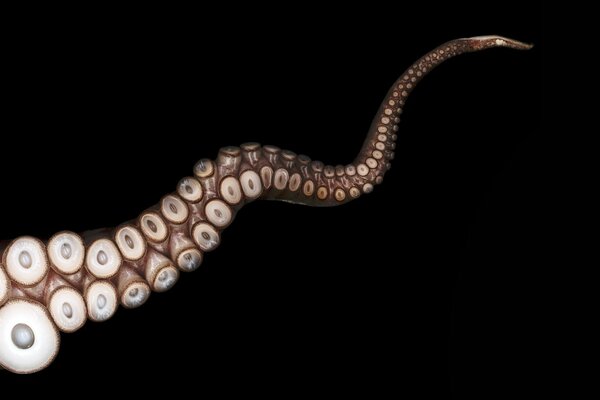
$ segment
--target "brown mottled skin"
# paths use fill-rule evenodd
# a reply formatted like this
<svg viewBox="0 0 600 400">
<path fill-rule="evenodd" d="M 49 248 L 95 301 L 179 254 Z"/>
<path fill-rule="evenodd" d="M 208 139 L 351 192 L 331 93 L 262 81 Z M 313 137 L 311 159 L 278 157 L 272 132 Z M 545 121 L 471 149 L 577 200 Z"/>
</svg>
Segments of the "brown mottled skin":
<svg viewBox="0 0 600 400">
<path fill-rule="evenodd" d="M 341 205 L 372 191 L 381 182 L 394 157 L 399 122 L 406 99 L 422 78 L 443 61 L 460 54 L 495 47 L 507 47 L 515 49 L 530 49 L 530 45 L 496 36 L 452 40 L 438 47 L 417 60 L 392 86 L 378 110 L 361 149 L 353 163 L 347 165 L 327 166 L 308 157 L 275 147 L 249 143 L 221 149 L 215 162 L 204 158 L 194 166 L 194 176 L 181 180 L 176 192 L 163 198 L 159 204 L 141 214 L 139 219 L 112 230 L 93 231 L 80 235 L 67 231 L 74 247 L 62 248 L 71 258 L 71 251 L 78 245 L 89 256 L 104 262 L 92 268 L 88 263 L 95 259 L 84 259 L 73 271 L 67 271 L 49 256 L 48 247 L 52 241 L 42 242 L 30 237 L 19 238 L 2 248 L 2 261 L 0 265 L 0 332 L 10 332 L 13 326 L 1 326 L 12 321 L 27 325 L 27 317 L 12 316 L 7 320 L 11 310 L 34 306 L 54 329 L 34 332 L 37 340 L 44 335 L 55 336 L 56 347 L 30 365 L 20 365 L 3 353 L 2 346 L 14 346 L 14 342 L 3 343 L 0 336 L 0 367 L 18 373 L 31 373 L 46 367 L 57 355 L 60 339 L 59 330 L 69 332 L 79 329 L 87 319 L 106 320 L 112 316 L 114 309 L 104 316 L 98 311 L 108 298 L 130 309 L 144 303 L 151 291 L 169 290 L 179 277 L 179 271 L 193 271 L 201 265 L 205 253 L 218 247 L 221 233 L 233 220 L 238 210 L 246 203 L 257 199 L 276 200 L 311 206 L 332 206 Z M 85 300 L 86 314 L 76 326 L 65 325 L 49 312 L 53 297 L 61 287 L 72 299 Z M 8 255 L 18 239 L 25 240 L 28 259 Z M 102 255 L 91 246 L 101 238 L 112 247 Z M 30 260 L 43 272 L 33 278 L 18 272 L 29 273 Z M 92 287 L 103 288 L 104 298 L 89 293 Z M 52 308 L 70 315 L 72 306 L 61 308 Z M 24 254 L 20 247 L 11 254 Z M 33 346 L 28 351 L 44 352 Z M 117 265 L 114 270 L 108 270 L 109 265 Z M 132 301 L 137 295 L 141 301 Z"/>
</svg>

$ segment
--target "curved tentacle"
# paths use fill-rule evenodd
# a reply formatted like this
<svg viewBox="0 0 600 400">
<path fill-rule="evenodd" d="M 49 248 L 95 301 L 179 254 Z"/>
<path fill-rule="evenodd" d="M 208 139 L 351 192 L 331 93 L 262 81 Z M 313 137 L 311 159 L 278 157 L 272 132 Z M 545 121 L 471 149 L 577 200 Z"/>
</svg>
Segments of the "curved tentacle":
<svg viewBox="0 0 600 400">
<path fill-rule="evenodd" d="M 484 36 L 451 41 L 438 47 L 418 60 L 394 83 L 377 112 L 362 148 L 353 162 L 344 166 L 327 166 L 308 157 L 275 147 L 249 143 L 220 149 L 216 160 L 202 159 L 193 168 L 194 175 L 181 179 L 175 192 L 167 195 L 155 206 L 141 213 L 138 219 L 115 228 L 86 232 L 81 235 L 66 231 L 60 232 L 45 242 L 27 236 L 18 238 L 0 248 L 2 255 L 0 266 L 0 367 L 16 373 L 32 373 L 44 368 L 52 362 L 60 347 L 59 331 L 72 332 L 82 327 L 87 320 L 102 321 L 109 319 L 120 304 L 126 308 L 135 308 L 145 303 L 152 291 L 163 292 L 174 286 L 181 273 L 197 270 L 207 253 L 216 249 L 220 245 L 222 231 L 229 226 L 242 205 L 258 199 L 277 200 L 312 206 L 330 206 L 341 205 L 372 191 L 375 185 L 380 184 L 394 157 L 395 144 L 402 109 L 409 94 L 424 76 L 443 61 L 460 54 L 495 47 L 529 49 L 530 45 L 497 36 Z"/>
</svg>

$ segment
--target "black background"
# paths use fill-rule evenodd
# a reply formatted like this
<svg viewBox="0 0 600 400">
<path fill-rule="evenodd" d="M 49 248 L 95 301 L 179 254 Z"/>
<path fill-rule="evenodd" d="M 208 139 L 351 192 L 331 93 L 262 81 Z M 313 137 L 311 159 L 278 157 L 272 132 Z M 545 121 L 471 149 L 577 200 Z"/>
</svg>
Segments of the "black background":
<svg viewBox="0 0 600 400">
<path fill-rule="evenodd" d="M 424 396 L 434 393 L 480 394 L 511 390 L 529 382 L 538 344 L 534 331 L 537 302 L 529 293 L 536 264 L 540 212 L 539 184 L 545 180 L 541 149 L 542 55 L 542 10 L 537 3 L 420 6 L 399 2 L 393 6 L 379 4 L 326 11 L 320 8 L 273 9 L 177 10 L 149 17 L 144 9 L 125 17 L 120 11 L 99 20 L 87 14 L 42 28 L 25 25 L 11 34 L 5 60 L 2 119 L 3 136 L 13 141 L 2 145 L 2 181 L 0 237 L 7 239 L 26 234 L 44 237 L 63 229 L 78 231 L 117 224 L 133 218 L 174 187 L 200 157 L 215 157 L 219 147 L 251 141 L 272 144 L 333 164 L 352 161 L 382 97 L 401 72 L 426 51 L 453 38 L 497 33 L 537 44 L 530 53 L 501 49 L 460 57 L 444 64 L 422 82 L 406 104 L 394 166 L 376 192 L 340 208 L 319 209 L 261 201 L 245 207 L 224 234 L 221 248 L 207 256 L 201 270 L 183 276 L 171 292 L 153 295 L 146 305 L 134 311 L 120 310 L 110 321 L 100 324 L 88 322 L 77 334 L 64 335 L 59 356 L 49 368 L 32 376 L 0 375 L 1 385 L 28 384 L 29 391 L 51 382 L 81 381 L 102 392 L 116 382 L 147 389 L 168 388 L 199 393 L 296 394 L 383 393 Z"/>
</svg>

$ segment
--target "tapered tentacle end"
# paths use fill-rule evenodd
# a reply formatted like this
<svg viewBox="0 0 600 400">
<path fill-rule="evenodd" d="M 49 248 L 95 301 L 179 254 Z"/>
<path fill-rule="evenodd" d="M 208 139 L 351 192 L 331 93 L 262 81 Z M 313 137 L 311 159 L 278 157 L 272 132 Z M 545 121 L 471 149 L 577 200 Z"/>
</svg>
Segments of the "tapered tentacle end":
<svg viewBox="0 0 600 400">
<path fill-rule="evenodd" d="M 423 56 L 407 69 L 393 85 L 384 100 L 372 124 L 364 144 L 354 163 L 357 169 L 360 167 L 364 170 L 363 183 L 371 185 L 382 183 L 385 172 L 390 168 L 393 157 L 399 122 L 407 99 L 416 86 L 429 72 L 449 59 L 462 54 L 500 47 L 522 50 L 532 49 L 533 45 L 496 35 L 489 35 L 458 39 L 450 41 L 439 46 Z M 367 186 L 371 189 L 374 186 Z"/>
<path fill-rule="evenodd" d="M 533 44 L 529 44 L 512 39 L 500 36 L 495 35 L 491 35 L 487 36 L 479 36 L 468 38 L 460 39 L 458 40 L 464 41 L 470 44 L 474 52 L 485 48 L 498 47 L 505 47 L 513 49 L 522 50 L 528 50 L 533 48 Z"/>
</svg>

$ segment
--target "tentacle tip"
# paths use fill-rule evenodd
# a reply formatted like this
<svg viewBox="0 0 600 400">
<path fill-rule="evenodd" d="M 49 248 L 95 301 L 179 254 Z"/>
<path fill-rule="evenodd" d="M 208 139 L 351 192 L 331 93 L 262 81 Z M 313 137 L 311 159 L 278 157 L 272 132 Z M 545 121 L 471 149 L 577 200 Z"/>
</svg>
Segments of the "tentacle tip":
<svg viewBox="0 0 600 400">
<path fill-rule="evenodd" d="M 535 45 L 531 44 L 522 42 L 512 39 L 496 35 L 490 35 L 488 36 L 481 36 L 466 38 L 466 40 L 472 43 L 475 49 L 480 49 L 490 47 L 506 47 L 519 50 L 527 50 L 531 49 Z"/>
</svg>

